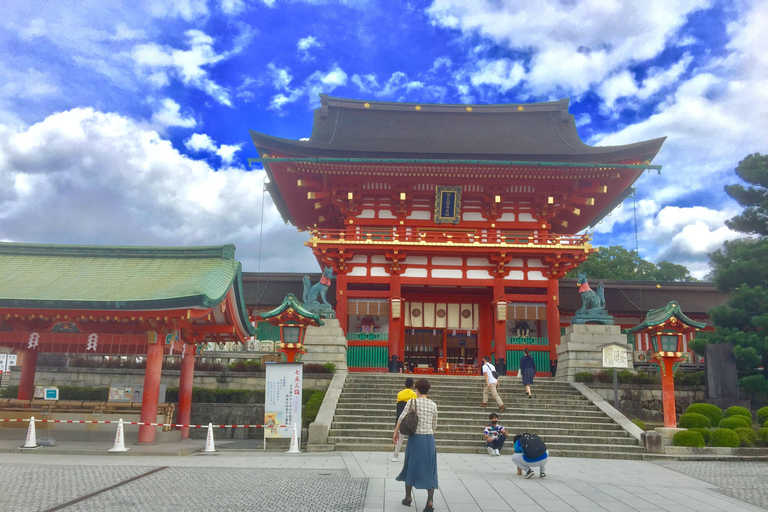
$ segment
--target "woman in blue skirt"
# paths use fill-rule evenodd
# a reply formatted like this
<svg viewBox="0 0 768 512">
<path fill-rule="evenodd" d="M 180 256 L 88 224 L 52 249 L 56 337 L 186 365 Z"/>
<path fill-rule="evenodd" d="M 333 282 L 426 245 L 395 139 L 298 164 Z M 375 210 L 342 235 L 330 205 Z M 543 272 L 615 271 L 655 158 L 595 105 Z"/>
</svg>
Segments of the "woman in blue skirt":
<svg viewBox="0 0 768 512">
<path fill-rule="evenodd" d="M 403 469 L 395 480 L 405 482 L 405 497 L 402 501 L 403 505 L 410 506 L 412 501 L 412 488 L 425 489 L 429 492 L 424 512 L 430 512 L 434 510 L 433 504 L 434 490 L 438 487 L 436 449 L 434 437 L 434 430 L 437 425 L 437 408 L 435 403 L 427 397 L 430 385 L 427 379 L 420 379 L 415 384 L 417 398 L 408 401 L 398 420 L 393 437 L 393 443 L 397 443 L 401 423 L 413 406 L 418 416 L 416 432 L 410 436 L 406 448 Z"/>
<path fill-rule="evenodd" d="M 536 366 L 528 348 L 524 348 L 524 355 L 521 359 L 520 364 L 520 371 L 522 375 L 522 383 L 525 387 L 526 393 L 530 399 L 532 396 L 531 388 L 536 372 Z"/>
</svg>

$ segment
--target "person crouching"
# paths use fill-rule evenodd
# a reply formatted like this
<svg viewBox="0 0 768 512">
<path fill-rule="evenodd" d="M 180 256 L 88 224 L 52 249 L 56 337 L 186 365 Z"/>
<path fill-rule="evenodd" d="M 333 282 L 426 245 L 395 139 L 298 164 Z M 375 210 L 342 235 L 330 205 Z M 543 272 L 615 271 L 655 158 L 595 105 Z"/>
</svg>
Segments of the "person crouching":
<svg viewBox="0 0 768 512">
<path fill-rule="evenodd" d="M 533 467 L 539 467 L 539 473 L 541 478 L 546 478 L 545 467 L 548 460 L 548 451 L 544 442 L 538 435 L 525 433 L 515 435 L 514 439 L 514 448 L 515 452 L 512 456 L 512 461 L 517 467 L 517 475 L 523 474 L 526 479 L 531 478 L 534 474 Z"/>
</svg>

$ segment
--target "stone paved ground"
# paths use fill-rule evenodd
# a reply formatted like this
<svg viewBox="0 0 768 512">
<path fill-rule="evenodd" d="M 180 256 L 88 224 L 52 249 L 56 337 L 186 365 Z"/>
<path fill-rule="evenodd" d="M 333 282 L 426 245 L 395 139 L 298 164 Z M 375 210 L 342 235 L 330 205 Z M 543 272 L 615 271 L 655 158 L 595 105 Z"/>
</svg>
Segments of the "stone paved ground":
<svg viewBox="0 0 768 512">
<path fill-rule="evenodd" d="M 227 510 L 272 511 L 414 512 L 425 508 L 426 490 L 414 490 L 412 507 L 401 506 L 405 486 L 394 479 L 403 464 L 390 462 L 390 454 L 379 452 L 345 452 L 288 454 L 228 452 L 212 456 L 194 455 L 183 457 L 151 454 L 151 450 L 165 450 L 161 445 L 147 446 L 142 454 L 69 455 L 56 455 L 42 451 L 0 454 L 0 510 L 18 512 L 90 512 L 173 512 Z M 766 479 L 763 467 L 747 462 L 711 462 L 701 468 L 690 462 L 656 464 L 640 461 L 552 458 L 547 466 L 548 479 L 525 479 L 516 475 L 509 456 L 493 457 L 477 454 L 438 454 L 439 489 L 435 493 L 435 510 L 457 512 L 500 511 L 525 512 L 638 512 L 662 510 L 670 512 L 757 512 L 766 510 L 745 501 L 755 495 L 733 497 L 722 492 L 752 476 L 756 494 Z M 720 475 L 734 475 L 714 483 L 705 480 Z M 76 498 L 81 501 L 61 507 Z"/>
<path fill-rule="evenodd" d="M 718 492 L 758 506 L 768 510 L 768 462 L 751 462 L 697 461 L 683 462 L 679 461 L 657 462 L 659 465 L 712 484 Z"/>
</svg>

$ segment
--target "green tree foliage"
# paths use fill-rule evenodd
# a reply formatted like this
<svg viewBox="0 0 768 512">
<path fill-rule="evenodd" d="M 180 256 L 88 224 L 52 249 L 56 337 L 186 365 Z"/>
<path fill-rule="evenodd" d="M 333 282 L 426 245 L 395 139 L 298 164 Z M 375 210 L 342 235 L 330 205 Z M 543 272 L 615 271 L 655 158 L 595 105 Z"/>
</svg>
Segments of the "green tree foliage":
<svg viewBox="0 0 768 512">
<path fill-rule="evenodd" d="M 726 305 L 713 308 L 708 312 L 716 328 L 715 332 L 701 334 L 690 347 L 702 354 L 706 343 L 733 342 L 738 369 L 749 370 L 763 366 L 763 379 L 768 379 L 768 263 L 768 191 L 768 157 L 757 153 L 748 156 L 740 162 L 735 171 L 738 177 L 751 186 L 736 184 L 725 186 L 725 192 L 745 208 L 742 213 L 725 222 L 727 226 L 737 231 L 758 236 L 758 238 L 736 240 L 725 243 L 723 248 L 710 254 L 713 281 L 719 289 L 732 292 Z M 748 382 L 753 390 L 763 389 L 765 385 L 753 379 Z"/>
<path fill-rule="evenodd" d="M 566 277 L 576 278 L 578 272 L 585 272 L 590 279 L 644 280 L 668 282 L 677 281 L 695 281 L 686 267 L 665 261 L 655 264 L 639 257 L 637 251 L 630 251 L 620 246 L 601 247 L 599 252 L 591 254 L 588 259 L 575 270 L 571 271 Z"/>
<path fill-rule="evenodd" d="M 740 204 L 744 209 L 742 213 L 725 222 L 728 227 L 739 232 L 764 236 L 768 235 L 768 156 L 757 153 L 748 156 L 740 162 L 735 170 L 738 177 L 745 182 L 753 186 L 745 186 L 741 184 L 726 185 L 725 189 L 726 193 Z"/>
</svg>

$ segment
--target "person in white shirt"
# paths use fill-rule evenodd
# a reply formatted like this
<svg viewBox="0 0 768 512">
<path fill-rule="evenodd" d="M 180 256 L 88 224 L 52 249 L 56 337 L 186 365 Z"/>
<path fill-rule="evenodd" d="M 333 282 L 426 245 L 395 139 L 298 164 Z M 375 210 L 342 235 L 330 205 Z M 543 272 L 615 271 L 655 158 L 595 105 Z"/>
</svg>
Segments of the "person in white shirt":
<svg viewBox="0 0 768 512">
<path fill-rule="evenodd" d="M 487 407 L 488 395 L 489 390 L 499 407 L 499 412 L 503 412 L 506 408 L 497 391 L 498 383 L 498 379 L 493 375 L 496 370 L 495 366 L 490 363 L 490 359 L 487 355 L 483 357 L 483 362 L 482 371 L 486 381 L 486 384 L 483 390 L 483 401 L 480 405 L 480 407 Z"/>
</svg>

